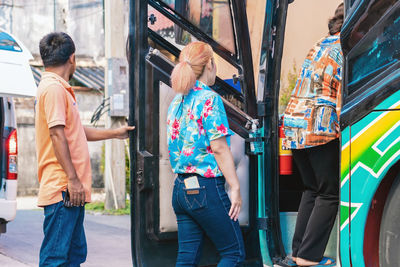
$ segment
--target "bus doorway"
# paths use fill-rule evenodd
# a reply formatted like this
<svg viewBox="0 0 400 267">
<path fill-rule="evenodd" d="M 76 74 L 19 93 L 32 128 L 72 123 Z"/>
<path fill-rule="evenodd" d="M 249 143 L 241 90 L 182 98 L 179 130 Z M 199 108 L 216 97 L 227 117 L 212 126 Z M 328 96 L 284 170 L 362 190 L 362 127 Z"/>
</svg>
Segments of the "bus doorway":
<svg viewBox="0 0 400 267">
<path fill-rule="evenodd" d="M 177 252 L 177 237 L 175 217 L 170 204 L 173 178 L 168 161 L 165 139 L 165 122 L 166 110 L 173 95 L 169 82 L 169 75 L 179 56 L 180 49 L 190 41 L 199 40 L 209 43 L 214 48 L 218 72 L 217 82 L 213 89 L 223 97 L 231 128 L 237 134 L 232 146 L 236 158 L 237 172 L 241 174 L 241 186 L 246 189 L 243 196 L 245 208 L 239 218 L 246 246 L 246 266 L 257 266 L 279 264 L 286 256 L 283 234 L 293 228 L 293 223 L 281 219 L 284 212 L 296 212 L 296 205 L 288 205 L 283 195 L 291 196 L 290 178 L 279 176 L 278 147 L 278 100 L 282 50 L 288 4 L 288 0 L 266 1 L 263 11 L 265 15 L 260 52 L 259 64 L 253 64 L 246 10 L 246 1 L 238 0 L 213 1 L 209 0 L 151 0 L 137 1 L 131 0 L 130 31 L 130 125 L 136 125 L 136 130 L 131 137 L 131 186 L 132 256 L 134 266 L 174 266 Z M 397 204 L 399 153 L 400 140 L 396 135 L 398 127 L 398 88 L 399 84 L 398 63 L 399 2 L 383 0 L 357 1 L 345 1 L 346 15 L 341 37 L 345 60 L 343 105 L 341 124 L 342 135 L 341 174 L 340 210 L 338 223 L 339 241 L 338 248 L 341 266 L 398 266 L 398 244 L 390 233 L 399 233 L 398 223 L 391 217 Z M 219 258 L 209 240 L 204 248 L 201 266 L 215 266 Z M 248 138 L 256 119 L 263 136 L 258 140 Z M 250 142 L 262 141 L 263 151 L 259 156 L 248 149 Z M 300 185 L 295 188 L 296 193 L 300 190 Z M 256 73 L 253 65 L 258 65 Z"/>
<path fill-rule="evenodd" d="M 245 1 L 239 0 L 207 1 L 193 0 L 147 0 L 145 1 L 131 1 L 130 30 L 129 46 L 131 67 L 130 72 L 130 123 L 136 126 L 136 131 L 131 139 L 131 185 L 132 257 L 135 266 L 174 266 L 177 253 L 177 230 L 176 219 L 171 204 L 171 200 L 174 177 L 169 162 L 166 140 L 166 112 L 174 94 L 170 86 L 170 74 L 183 46 L 192 41 L 201 40 L 211 45 L 215 53 L 217 68 L 217 79 L 213 90 L 222 96 L 227 113 L 230 127 L 235 133 L 231 140 L 231 147 L 242 190 L 243 206 L 239 218 L 246 249 L 246 266 L 263 266 L 260 244 L 260 238 L 266 243 L 277 243 L 273 247 L 277 257 L 284 257 L 283 248 L 279 239 L 280 235 L 270 232 L 260 237 L 259 231 L 269 229 L 269 223 L 279 230 L 279 221 L 266 218 L 265 210 L 260 218 L 259 209 L 259 186 L 268 186 L 259 178 L 260 156 L 250 151 L 250 141 L 269 142 L 265 147 L 271 147 L 270 141 L 274 136 L 269 135 L 268 139 L 249 140 L 249 132 L 255 127 L 260 129 L 263 123 L 265 131 L 270 131 L 270 126 L 265 126 L 263 119 L 266 116 L 271 117 L 276 114 L 266 111 L 271 108 L 272 102 L 264 103 L 263 96 L 264 91 L 268 98 L 273 98 L 272 91 L 264 90 L 267 84 L 262 81 L 261 105 L 257 104 L 251 48 Z M 262 78 L 267 79 L 266 67 L 270 58 L 272 43 L 272 28 L 278 20 L 274 21 L 271 16 L 264 27 L 266 44 L 262 51 Z M 218 262 L 218 256 L 211 242 L 207 240 L 204 246 L 201 266 L 215 266 Z M 265 1 L 264 11 L 273 14 L 285 14 L 285 0 L 280 7 L 270 1 Z M 267 241 L 267 234 L 274 237 Z"/>
<path fill-rule="evenodd" d="M 170 85 L 170 74 L 176 62 L 182 47 L 192 41 L 199 40 L 206 42 L 213 47 L 217 66 L 217 80 L 213 89 L 222 96 L 227 113 L 230 127 L 236 133 L 230 142 L 242 189 L 243 207 L 239 219 L 246 246 L 246 266 L 271 266 L 282 261 L 286 255 L 282 241 L 279 207 L 278 114 L 278 103 L 280 67 L 288 1 L 284 0 L 278 1 L 262 0 L 263 23 L 260 42 L 258 62 L 254 63 L 246 9 L 246 1 L 236 0 L 215 1 L 185 0 L 148 0 L 146 1 L 131 1 L 129 56 L 131 64 L 130 73 L 130 123 L 136 126 L 136 131 L 131 139 L 131 184 L 132 258 L 135 266 L 174 266 L 177 252 L 177 229 L 176 220 L 171 204 L 171 197 L 174 175 L 171 171 L 166 143 L 166 111 L 174 95 Z M 204 248 L 201 266 L 215 266 L 219 260 L 211 241 L 207 241 Z M 263 148 L 261 152 L 251 151 L 251 142 L 258 142 Z M 257 128 L 260 134 L 260 138 L 249 138 L 253 128 Z"/>
</svg>

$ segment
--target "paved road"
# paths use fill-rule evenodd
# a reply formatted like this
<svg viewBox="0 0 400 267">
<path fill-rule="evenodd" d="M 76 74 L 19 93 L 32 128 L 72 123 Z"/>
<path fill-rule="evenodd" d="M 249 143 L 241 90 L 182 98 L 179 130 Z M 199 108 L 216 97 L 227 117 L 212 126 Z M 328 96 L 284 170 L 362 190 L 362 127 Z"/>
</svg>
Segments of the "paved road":
<svg viewBox="0 0 400 267">
<path fill-rule="evenodd" d="M 88 254 L 87 261 L 81 267 L 100 267 L 105 266 L 124 267 L 128 267 L 132 266 L 130 247 L 130 221 L 129 216 L 114 216 L 86 214 L 85 221 L 85 225 L 88 247 Z M 0 267 L 25 267 L 38 266 L 38 256 L 43 235 L 42 230 L 43 214 L 43 210 L 18 210 L 16 219 L 7 225 L 7 233 L 0 235 Z"/>
</svg>

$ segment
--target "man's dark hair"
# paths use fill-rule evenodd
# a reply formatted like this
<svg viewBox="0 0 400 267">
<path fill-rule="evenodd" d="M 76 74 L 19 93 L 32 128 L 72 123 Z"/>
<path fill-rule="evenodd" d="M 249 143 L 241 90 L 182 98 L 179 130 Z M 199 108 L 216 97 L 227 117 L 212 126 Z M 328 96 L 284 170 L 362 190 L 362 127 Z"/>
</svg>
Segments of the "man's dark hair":
<svg viewBox="0 0 400 267">
<path fill-rule="evenodd" d="M 75 46 L 73 41 L 71 37 L 67 34 L 63 32 L 54 32 L 48 34 L 41 39 L 39 45 L 40 54 L 45 67 L 55 67 L 60 66 L 66 63 L 71 55 L 75 52 Z"/>
<path fill-rule="evenodd" d="M 329 20 L 328 25 L 330 35 L 333 35 L 341 31 L 342 25 L 343 25 L 344 15 L 344 5 L 342 2 L 337 8 L 333 17 Z"/>
</svg>

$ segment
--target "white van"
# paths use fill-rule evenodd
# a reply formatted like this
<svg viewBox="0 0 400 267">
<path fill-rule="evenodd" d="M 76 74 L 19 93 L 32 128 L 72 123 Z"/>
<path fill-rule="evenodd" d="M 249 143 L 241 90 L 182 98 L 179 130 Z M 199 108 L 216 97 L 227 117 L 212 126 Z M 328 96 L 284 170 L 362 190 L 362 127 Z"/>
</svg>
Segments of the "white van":
<svg viewBox="0 0 400 267">
<path fill-rule="evenodd" d="M 0 125 L 0 134 L 1 138 L 0 143 L 0 234 L 6 232 L 6 224 L 14 219 L 16 215 L 17 175 L 18 171 L 17 164 L 18 149 L 17 134 L 17 128 L 15 114 L 15 109 L 13 99 L 14 96 L 23 97 L 28 97 L 35 96 L 36 92 L 36 86 L 29 64 L 29 60 L 33 58 L 31 54 L 22 43 L 10 34 L 0 30 Z"/>
</svg>

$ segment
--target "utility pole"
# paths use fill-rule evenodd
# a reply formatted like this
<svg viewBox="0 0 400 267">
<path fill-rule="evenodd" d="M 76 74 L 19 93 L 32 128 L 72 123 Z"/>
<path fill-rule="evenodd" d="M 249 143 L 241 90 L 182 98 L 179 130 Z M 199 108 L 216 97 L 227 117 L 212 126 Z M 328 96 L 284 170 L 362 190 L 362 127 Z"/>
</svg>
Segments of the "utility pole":
<svg viewBox="0 0 400 267">
<path fill-rule="evenodd" d="M 110 111 L 106 120 L 106 128 L 115 128 L 120 127 L 125 124 L 125 118 L 128 114 L 128 68 L 125 53 L 124 22 L 125 7 L 124 0 L 105 0 L 104 4 L 105 20 L 105 55 L 107 62 L 105 74 L 105 96 L 109 97 Z M 126 177 L 125 170 L 125 141 L 116 139 L 105 141 L 105 189 L 106 193 L 105 206 L 106 209 L 120 208 L 125 208 L 126 191 L 125 184 Z"/>
<path fill-rule="evenodd" d="M 67 16 L 69 8 L 69 1 L 67 0 L 53 0 L 54 14 L 53 21 L 54 19 L 54 31 L 61 32 L 67 32 Z"/>
</svg>

